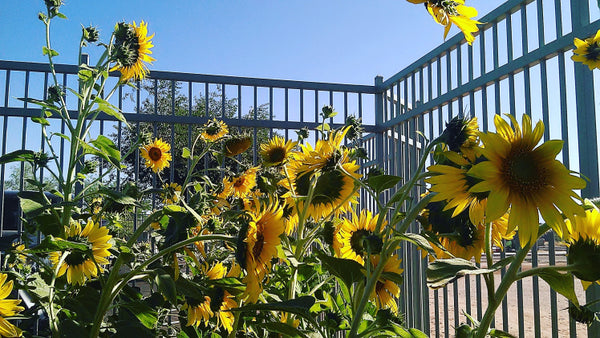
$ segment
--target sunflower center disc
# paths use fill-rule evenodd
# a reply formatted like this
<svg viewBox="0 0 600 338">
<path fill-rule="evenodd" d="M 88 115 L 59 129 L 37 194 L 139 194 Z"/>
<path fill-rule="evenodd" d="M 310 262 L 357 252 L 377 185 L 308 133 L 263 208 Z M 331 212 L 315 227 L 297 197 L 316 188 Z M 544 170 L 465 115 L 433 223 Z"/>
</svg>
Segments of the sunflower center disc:
<svg viewBox="0 0 600 338">
<path fill-rule="evenodd" d="M 235 181 L 234 186 L 234 187 L 238 188 L 242 186 L 245 182 L 245 178 L 244 177 L 240 177 Z"/>
<path fill-rule="evenodd" d="M 162 152 L 159 148 L 155 147 L 152 147 L 148 152 L 150 158 L 154 161 L 158 161 L 160 160 L 162 156 Z"/>
<path fill-rule="evenodd" d="M 528 194 L 544 186 L 545 179 L 544 170 L 538 166 L 535 160 L 531 155 L 532 154 L 527 152 L 518 154 L 517 154 L 508 160 L 507 163 L 506 172 L 509 184 L 515 189 Z"/>
<path fill-rule="evenodd" d="M 282 162 L 285 158 L 285 153 L 286 153 L 284 149 L 280 147 L 279 147 L 271 149 L 268 153 L 268 162 L 273 163 L 278 163 Z"/>
</svg>

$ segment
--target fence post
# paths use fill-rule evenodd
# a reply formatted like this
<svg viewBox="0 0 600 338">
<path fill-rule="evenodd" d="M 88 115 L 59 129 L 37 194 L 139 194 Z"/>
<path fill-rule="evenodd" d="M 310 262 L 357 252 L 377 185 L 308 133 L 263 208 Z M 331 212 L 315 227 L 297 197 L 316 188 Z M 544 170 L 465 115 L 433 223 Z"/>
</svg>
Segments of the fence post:
<svg viewBox="0 0 600 338">
<path fill-rule="evenodd" d="M 384 119 L 384 106 L 383 95 L 384 91 L 383 84 L 383 77 L 379 75 L 374 78 L 374 84 L 376 88 L 376 92 L 374 101 L 375 107 L 375 125 L 378 129 L 382 126 Z M 384 159 L 384 130 L 379 131 L 379 129 L 376 133 L 376 142 L 375 157 L 375 161 L 380 168 L 385 170 Z"/>
<path fill-rule="evenodd" d="M 594 84 L 593 73 L 589 70 L 587 66 L 581 63 L 575 62 L 574 67 L 576 109 L 577 117 L 578 148 L 580 172 L 588 178 L 589 180 L 586 188 L 582 190 L 582 197 L 587 198 L 596 197 L 600 195 L 599 188 L 598 157 L 598 143 L 596 127 Z M 572 29 L 574 37 L 583 39 L 588 37 L 583 35 L 583 30 L 590 22 L 589 1 L 570 0 L 571 12 Z M 600 286 L 593 284 L 586 290 L 586 303 L 600 298 Z M 600 337 L 600 326 L 596 321 L 588 328 L 588 337 Z M 594 311 L 599 311 L 600 307 L 596 304 L 593 308 Z"/>
</svg>

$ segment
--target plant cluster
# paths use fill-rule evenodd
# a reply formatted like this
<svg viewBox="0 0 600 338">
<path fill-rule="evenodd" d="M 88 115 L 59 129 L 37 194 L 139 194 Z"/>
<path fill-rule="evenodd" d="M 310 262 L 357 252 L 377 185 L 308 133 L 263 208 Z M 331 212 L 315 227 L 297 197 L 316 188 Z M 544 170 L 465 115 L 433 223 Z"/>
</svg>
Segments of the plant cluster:
<svg viewBox="0 0 600 338">
<path fill-rule="evenodd" d="M 175 162 L 172 145 L 160 138 L 139 137 L 123 156 L 113 141 L 102 135 L 92 139 L 88 130 L 101 112 L 127 124 L 121 112 L 107 101 L 118 87 L 147 77 L 152 44 L 146 23 L 118 23 L 107 43 L 102 43 L 95 27 L 83 27 L 80 48 L 93 44 L 105 51 L 95 66 L 80 65 L 78 91 L 62 87 L 57 80 L 52 59 L 59 54 L 50 45 L 50 21 L 61 17 L 61 1 L 46 0 L 47 13 L 38 15 L 48 31 L 45 52 L 55 84 L 49 88 L 45 100 L 23 99 L 41 107 L 41 116 L 31 119 L 41 126 L 49 154 L 22 149 L 0 157 L 0 163 L 27 162 L 32 168 L 26 184 L 33 189 L 19 193 L 25 232 L 22 243 L 12 249 L 0 274 L 0 335 L 4 337 L 31 336 L 34 320 L 42 336 L 176 336 L 180 337 L 235 336 L 261 337 L 270 335 L 331 337 L 340 332 L 351 337 L 385 336 L 424 337 L 422 332 L 405 326 L 397 305 L 403 274 L 400 245 L 417 245 L 430 260 L 426 275 L 429 287 L 443 287 L 464 275 L 482 274 L 488 291 L 488 308 L 480 321 L 467 315 L 469 322 L 457 328 L 457 336 L 508 336 L 506 332 L 488 328 L 511 283 L 536 274 L 572 303 L 569 312 L 576 320 L 590 324 L 597 318 L 587 305 L 580 305 L 574 291 L 574 277 L 588 286 L 600 279 L 597 258 L 600 253 L 600 218 L 597 206 L 577 194 L 586 182 L 555 159 L 562 149 L 562 140 L 542 141 L 544 126 L 524 115 L 520 123 L 512 116 L 494 116 L 495 132 L 479 132 L 476 118 L 456 118 L 448 122 L 445 131 L 435 140 L 423 140 L 424 150 L 414 175 L 405 179 L 373 170 L 363 177 L 358 162 L 366 153 L 357 146 L 363 133 L 358 119 L 350 117 L 343 128 L 333 129 L 325 122 L 337 114 L 331 106 L 322 107 L 322 124 L 315 130 L 320 139 L 313 145 L 305 141 L 306 131 L 299 131 L 297 142 L 276 136 L 259 146 L 260 164 L 249 163 L 241 155 L 252 146 L 253 138 L 233 134 L 223 121 L 213 118 L 197 129 L 192 147 L 177 150 L 189 164 L 181 182 L 170 182 L 161 174 Z M 519 269 L 534 242 L 547 231 L 554 231 L 568 246 L 568 265 Z M 449 28 L 453 22 L 464 31 L 470 44 L 477 29 L 474 10 L 459 1 L 410 1 L 425 4 L 435 20 Z M 130 182 L 117 187 L 106 184 L 105 178 L 123 168 L 122 160 L 137 150 L 158 183 L 149 189 Z M 495 262 L 491 249 L 518 235 L 519 247 L 515 255 Z M 130 235 L 117 232 L 122 218 L 140 212 L 145 218 Z M 62 166 L 52 145 L 55 137 L 69 142 L 70 150 Z M 72 118 L 63 98 L 68 90 L 79 98 L 78 117 Z M 10 296 L 15 285 L 34 305 L 26 308 Z M 46 132 L 53 118 L 65 123 L 66 134 Z M 359 208 L 359 190 L 376 205 L 376 211 Z M 112 89 L 105 88 L 110 71 L 120 71 L 120 82 Z M 493 272 L 508 267 L 496 289 Z M 428 184 L 427 194 L 415 196 L 416 184 Z M 423 226 L 420 235 L 407 231 L 416 220 Z M 31 243 L 29 233 L 41 233 L 42 243 Z M 53 177 L 51 189 L 41 178 L 44 171 Z M 105 162 L 110 170 L 98 171 L 97 161 Z M 217 163 L 214 167 L 197 170 L 206 161 Z M 486 267 L 475 264 L 484 256 Z M 144 203 L 149 197 L 158 203 Z"/>
</svg>

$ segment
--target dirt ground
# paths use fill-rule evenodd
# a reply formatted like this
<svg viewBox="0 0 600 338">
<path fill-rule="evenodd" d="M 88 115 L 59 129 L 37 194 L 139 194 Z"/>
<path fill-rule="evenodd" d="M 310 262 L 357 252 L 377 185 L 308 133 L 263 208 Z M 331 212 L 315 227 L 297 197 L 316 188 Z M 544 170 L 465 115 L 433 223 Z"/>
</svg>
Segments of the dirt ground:
<svg viewBox="0 0 600 338">
<path fill-rule="evenodd" d="M 495 327 L 507 331 L 516 337 L 535 337 L 536 328 L 539 328 L 540 337 L 552 337 L 552 310 L 551 289 L 545 281 L 538 277 L 537 281 L 539 290 L 538 297 L 539 305 L 534 304 L 534 292 L 535 288 L 533 278 L 529 277 L 522 280 L 522 297 L 520 302 L 517 292 L 517 283 L 513 284 L 507 293 L 506 302 L 506 315 L 503 315 L 502 304 L 496 312 L 495 321 Z M 458 279 L 456 288 L 452 285 L 437 291 L 438 306 L 436 311 L 435 293 L 430 290 L 430 317 L 431 337 L 446 337 L 445 327 L 448 322 L 448 337 L 454 337 L 454 327 L 467 321 L 462 311 L 469 313 L 476 318 L 481 318 L 486 308 L 486 293 L 484 279 L 480 278 L 481 288 L 478 292 L 476 276 L 469 276 L 469 283 L 470 301 L 467 300 L 467 286 L 466 278 Z M 565 297 L 557 293 L 556 298 L 557 309 L 556 314 L 557 321 L 558 337 L 568 337 L 571 331 L 567 309 L 568 303 Z M 575 279 L 575 289 L 580 303 L 585 303 L 585 294 L 580 282 Z M 575 329 L 580 337 L 586 336 L 586 324 L 575 324 Z M 547 252 L 540 251 L 538 266 L 547 265 Z M 564 256 L 557 254 L 556 265 L 563 265 L 567 262 Z M 477 302 L 478 298 L 482 300 L 482 313 L 478 315 Z M 496 272 L 495 277 L 496 288 L 501 278 L 501 272 Z M 531 260 L 525 262 L 522 268 L 524 270 L 531 268 Z M 454 293 L 458 293 L 458 308 L 455 309 Z M 443 311 L 445 294 L 447 294 L 447 311 Z M 524 317 L 520 323 L 519 316 Z M 457 313 L 458 320 L 454 321 Z"/>
</svg>

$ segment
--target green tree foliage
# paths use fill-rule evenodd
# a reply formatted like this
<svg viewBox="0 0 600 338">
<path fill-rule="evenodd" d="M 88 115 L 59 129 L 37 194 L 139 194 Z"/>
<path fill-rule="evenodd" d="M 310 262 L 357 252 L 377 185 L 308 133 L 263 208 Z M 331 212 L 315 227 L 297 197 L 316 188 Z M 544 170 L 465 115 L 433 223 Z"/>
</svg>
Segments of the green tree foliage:
<svg viewBox="0 0 600 338">
<path fill-rule="evenodd" d="M 233 119 L 238 116 L 238 98 L 223 98 L 221 90 L 210 91 L 208 97 L 201 92 L 192 98 L 191 111 L 188 96 L 182 92 L 182 83 L 165 80 L 146 80 L 141 85 L 141 90 L 150 94 L 141 102 L 139 114 L 155 114 L 167 116 L 191 116 Z M 165 123 L 133 123 L 130 129 L 123 129 L 121 139 L 121 149 L 128 149 L 136 144 L 138 137 L 155 138 L 161 138 L 166 142 L 171 144 L 171 152 L 173 159 L 169 167 L 165 169 L 161 175 L 164 180 L 181 184 L 184 180 L 187 173 L 188 161 L 182 157 L 182 152 L 185 147 L 190 148 L 196 138 L 201 132 L 202 125 L 177 124 Z M 146 170 L 143 159 L 134 152 L 123 159 L 124 168 L 121 172 L 122 180 L 135 180 L 136 176 L 141 186 L 149 187 L 154 185 L 154 176 L 150 170 Z M 206 169 L 218 166 L 217 158 L 214 156 L 198 166 L 197 173 L 202 172 Z M 256 118 L 260 120 L 269 119 L 268 104 L 263 104 L 257 107 Z M 268 141 L 270 134 L 268 129 L 257 129 L 256 134 L 257 145 Z M 229 133 L 234 134 L 247 133 L 254 135 L 254 129 L 229 126 Z M 239 157 L 239 161 L 243 163 L 253 163 L 253 150 L 251 148 Z M 254 109 L 250 108 L 246 113 L 242 113 L 242 119 L 255 119 Z M 237 162 L 227 158 L 223 164 L 233 169 L 237 166 Z M 118 133 L 112 133 L 113 141 L 118 144 Z M 210 172 L 203 173 L 213 176 Z M 132 100 L 136 98 L 129 95 Z"/>
</svg>

